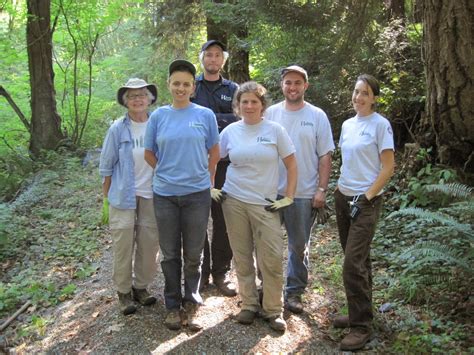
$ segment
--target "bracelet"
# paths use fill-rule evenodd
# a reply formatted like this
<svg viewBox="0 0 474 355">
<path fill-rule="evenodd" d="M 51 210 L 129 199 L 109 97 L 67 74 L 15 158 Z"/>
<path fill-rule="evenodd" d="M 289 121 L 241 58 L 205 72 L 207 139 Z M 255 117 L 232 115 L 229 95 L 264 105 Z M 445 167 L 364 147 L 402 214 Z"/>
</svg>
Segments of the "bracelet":
<svg viewBox="0 0 474 355">
<path fill-rule="evenodd" d="M 326 189 L 322 187 L 318 187 L 317 190 L 325 193 L 327 192 L 327 189 Z"/>
</svg>

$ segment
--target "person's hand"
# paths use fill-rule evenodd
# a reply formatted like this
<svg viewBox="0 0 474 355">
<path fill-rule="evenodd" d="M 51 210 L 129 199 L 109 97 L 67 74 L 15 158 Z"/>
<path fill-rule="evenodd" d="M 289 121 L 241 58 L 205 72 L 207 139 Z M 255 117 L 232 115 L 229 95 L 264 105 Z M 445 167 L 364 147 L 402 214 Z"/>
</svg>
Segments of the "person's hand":
<svg viewBox="0 0 474 355">
<path fill-rule="evenodd" d="M 222 203 L 226 198 L 227 196 L 226 192 L 219 189 L 213 188 L 211 188 L 211 197 L 214 201 L 218 203 Z"/>
<path fill-rule="evenodd" d="M 103 202 L 102 212 L 102 216 L 101 221 L 102 225 L 105 225 L 109 223 L 109 202 L 107 197 L 104 197 Z"/>
<path fill-rule="evenodd" d="M 316 215 L 315 214 L 316 223 L 319 224 L 323 225 L 326 223 L 330 216 L 331 209 L 327 205 L 325 206 L 320 208 L 316 208 L 313 210 Z"/>
<path fill-rule="evenodd" d="M 292 198 L 286 197 L 282 198 L 282 199 L 274 201 L 270 199 L 266 198 L 265 200 L 266 200 L 271 203 L 271 204 L 264 207 L 266 211 L 274 212 L 278 211 L 289 206 L 294 203 Z"/>
</svg>

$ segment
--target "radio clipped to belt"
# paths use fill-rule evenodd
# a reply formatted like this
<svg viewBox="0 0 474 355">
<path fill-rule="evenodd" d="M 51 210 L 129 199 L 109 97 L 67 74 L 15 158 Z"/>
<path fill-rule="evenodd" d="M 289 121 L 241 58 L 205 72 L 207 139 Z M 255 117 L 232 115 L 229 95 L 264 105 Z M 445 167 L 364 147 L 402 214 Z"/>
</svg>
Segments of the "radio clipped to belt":
<svg viewBox="0 0 474 355">
<path fill-rule="evenodd" d="M 352 220 L 355 220 L 359 214 L 361 210 L 361 209 L 357 204 L 358 199 L 359 201 L 359 197 L 362 195 L 355 195 L 352 200 L 348 202 L 350 209 L 350 216 Z"/>
</svg>

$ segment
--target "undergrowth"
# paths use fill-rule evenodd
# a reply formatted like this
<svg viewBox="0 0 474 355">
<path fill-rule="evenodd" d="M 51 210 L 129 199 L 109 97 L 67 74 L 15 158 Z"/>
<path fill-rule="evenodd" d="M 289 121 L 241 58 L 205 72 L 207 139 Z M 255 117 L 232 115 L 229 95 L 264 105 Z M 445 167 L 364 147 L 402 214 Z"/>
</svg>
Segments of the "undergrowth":
<svg viewBox="0 0 474 355">
<path fill-rule="evenodd" d="M 41 317 L 41 310 L 71 297 L 76 289 L 75 280 L 87 278 L 97 270 L 96 262 L 99 255 L 100 237 L 103 232 L 99 226 L 99 202 L 100 182 L 96 167 L 82 167 L 80 158 L 64 153 L 50 153 L 40 164 L 39 170 L 35 175 L 23 182 L 21 190 L 14 201 L 0 204 L 0 258 L 1 262 L 0 295 L 0 319 L 4 319 L 28 300 L 34 305 L 36 312 L 27 316 L 27 322 L 16 329 L 11 325 L 8 330 L 15 329 L 17 338 L 41 333 L 47 320 Z"/>
</svg>

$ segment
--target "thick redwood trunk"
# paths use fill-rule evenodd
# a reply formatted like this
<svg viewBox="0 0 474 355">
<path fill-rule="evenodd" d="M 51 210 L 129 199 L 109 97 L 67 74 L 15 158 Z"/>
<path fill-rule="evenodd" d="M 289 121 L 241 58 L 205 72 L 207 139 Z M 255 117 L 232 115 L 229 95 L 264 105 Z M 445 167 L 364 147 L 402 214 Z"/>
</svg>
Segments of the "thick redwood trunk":
<svg viewBox="0 0 474 355">
<path fill-rule="evenodd" d="M 50 25 L 50 0 L 27 0 L 28 11 L 27 30 L 27 46 L 29 65 L 31 92 L 31 109 L 32 113 L 31 126 L 30 151 L 37 157 L 42 149 L 50 150 L 55 149 L 60 141 L 64 138 L 61 132 L 61 121 L 56 109 L 55 92 L 54 87 L 52 61 L 52 33 Z"/>
<path fill-rule="evenodd" d="M 474 64 L 474 33 L 473 29 L 474 3 L 470 0 L 424 0 L 423 5 L 424 35 L 424 46 L 426 61 L 427 92 L 426 105 L 427 118 L 434 133 L 438 158 L 441 163 L 463 168 L 467 172 L 474 172 Z"/>
</svg>

